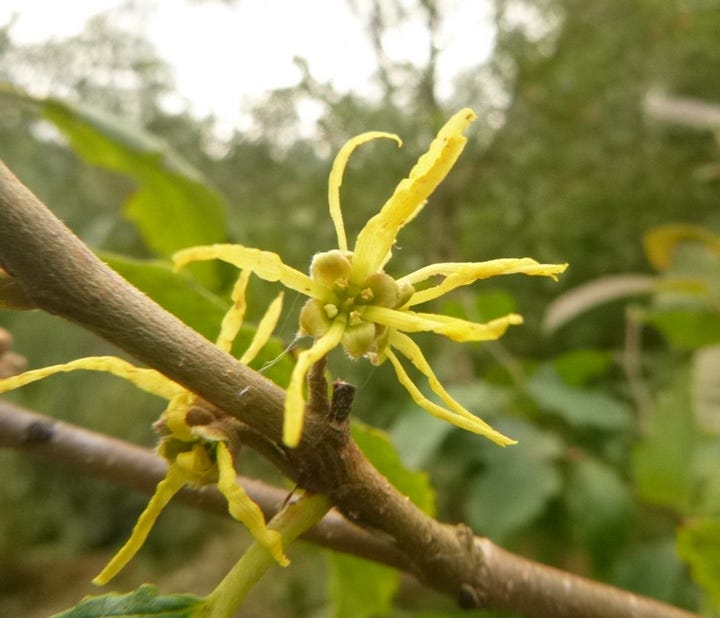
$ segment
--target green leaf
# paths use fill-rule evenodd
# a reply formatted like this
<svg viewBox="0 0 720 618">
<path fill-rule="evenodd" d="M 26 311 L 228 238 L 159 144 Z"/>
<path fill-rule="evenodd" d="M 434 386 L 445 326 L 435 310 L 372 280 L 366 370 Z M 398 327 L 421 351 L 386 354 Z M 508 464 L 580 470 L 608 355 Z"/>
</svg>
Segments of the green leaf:
<svg viewBox="0 0 720 618">
<path fill-rule="evenodd" d="M 652 310 L 646 314 L 645 320 L 660 331 L 668 340 L 670 344 L 680 349 L 695 349 L 720 342 L 720 314 L 712 310 L 700 308 L 671 308 Z"/>
<path fill-rule="evenodd" d="M 720 439 L 716 436 L 709 436 L 705 435 L 695 447 L 692 475 L 695 482 L 696 491 L 694 495 L 693 512 L 698 515 L 714 515 L 720 513 L 720 466 Z"/>
<path fill-rule="evenodd" d="M 615 431 L 627 429 L 631 425 L 632 415 L 629 406 L 607 393 L 597 389 L 579 388 L 566 384 L 552 368 L 543 365 L 526 383 L 527 393 L 534 399 L 538 406 L 551 413 L 555 413 L 573 426 L 584 429 L 595 429 Z"/>
<path fill-rule="evenodd" d="M 494 445 L 482 445 L 484 469 L 468 482 L 467 489 L 467 519 L 474 529 L 496 541 L 501 541 L 529 524 L 542 514 L 549 501 L 559 493 L 562 484 L 560 474 L 555 460 L 562 454 L 564 448 L 557 436 L 541 430 L 520 419 L 505 419 L 497 424 L 499 429 L 507 435 L 511 435 L 519 441 L 518 445 L 502 449 Z"/>
<path fill-rule="evenodd" d="M 704 430 L 716 434 L 720 434 L 720 385 L 716 377 L 720 374 L 720 346 L 708 346 L 698 349 L 693 355 L 691 369 L 692 373 L 691 380 L 691 391 L 693 407 L 698 425 Z"/>
<path fill-rule="evenodd" d="M 444 299 L 440 308 L 440 313 L 446 315 L 479 321 L 486 321 L 500 317 L 512 312 L 517 312 L 517 304 L 514 298 L 510 294 L 498 289 L 475 293 L 474 298 L 474 305 L 468 305 L 456 299 Z"/>
<path fill-rule="evenodd" d="M 393 425 L 390 433 L 392 440 L 404 463 L 412 468 L 421 468 L 442 444 L 448 435 L 457 430 L 457 428 L 428 414 L 413 404 L 404 407 Z M 510 406 L 511 395 L 508 390 L 485 381 L 478 380 L 468 383 L 449 385 L 448 390 L 455 399 L 461 402 L 474 413 L 492 424 L 497 417 Z"/>
<path fill-rule="evenodd" d="M 392 441 L 405 465 L 414 468 L 421 468 L 440 446 L 448 434 L 455 429 L 451 424 L 441 421 L 422 411 L 415 405 L 409 405 L 404 407 L 397 420 L 393 425 L 390 434 Z"/>
<path fill-rule="evenodd" d="M 679 555 L 690 567 L 693 579 L 707 592 L 715 608 L 720 610 L 720 518 L 707 518 L 688 522 L 679 529 L 677 539 L 677 550 Z"/>
<path fill-rule="evenodd" d="M 485 535 L 499 542 L 529 524 L 542 514 L 548 501 L 559 492 L 561 485 L 560 475 L 556 468 L 544 462 L 528 465 L 519 458 L 509 457 L 505 466 L 494 466 L 469 485 L 468 490 L 472 496 L 468 503 L 468 518 L 473 528 Z"/>
<path fill-rule="evenodd" d="M 475 306 L 481 320 L 488 321 L 517 311 L 517 304 L 513 296 L 501 290 L 491 290 L 475 294 Z"/>
<path fill-rule="evenodd" d="M 672 540 L 664 538 L 648 544 L 629 546 L 626 552 L 614 567 L 609 583 L 636 593 L 668 603 L 687 605 L 691 600 L 687 598 L 687 582 L 686 570 L 676 553 Z"/>
<path fill-rule="evenodd" d="M 54 123 L 67 137 L 74 151 L 87 162 L 131 177 L 137 182 L 138 188 L 125 204 L 125 214 L 138 228 L 147 246 L 159 255 L 166 257 L 183 247 L 226 241 L 226 205 L 221 195 L 206 184 L 202 174 L 187 163 L 162 141 L 109 115 L 87 107 L 48 98 L 37 102 L 45 118 Z M 216 264 L 204 264 L 195 267 L 207 285 L 216 287 L 220 284 Z"/>
<path fill-rule="evenodd" d="M 686 373 L 679 373 L 674 383 L 659 393 L 653 410 L 647 435 L 636 447 L 633 454 L 633 465 L 634 479 L 640 494 L 646 501 L 683 510 L 689 505 L 693 478 L 692 465 L 695 442 L 695 431 Z"/>
<path fill-rule="evenodd" d="M 566 384 L 578 387 L 586 384 L 593 379 L 604 375 L 613 365 L 613 354 L 605 350 L 587 349 L 573 350 L 555 358 L 552 363 L 554 369 Z"/>
<path fill-rule="evenodd" d="M 222 299 L 198 284 L 186 274 L 174 272 L 169 262 L 140 260 L 112 254 L 103 253 L 99 255 L 109 266 L 175 316 L 210 340 L 214 340 L 219 332 L 222 319 L 229 306 L 229 302 Z"/>
<path fill-rule="evenodd" d="M 425 472 L 411 470 L 404 466 L 397 451 L 387 433 L 354 420 L 351 427 L 352 436 L 368 459 L 399 491 L 407 496 L 422 510 L 432 516 L 435 511 L 435 493 L 431 486 L 428 476 Z"/>
<path fill-rule="evenodd" d="M 155 586 L 146 584 L 127 594 L 111 593 L 100 596 L 87 597 L 74 607 L 54 616 L 53 618 L 103 618 L 116 617 L 141 618 L 145 617 L 160 618 L 191 618 L 201 609 L 205 602 L 204 598 L 188 594 L 159 595 Z"/>
<path fill-rule="evenodd" d="M 295 363 L 294 357 L 288 353 L 283 342 L 278 338 L 271 338 L 251 363 L 250 366 L 282 388 L 288 386 Z M 257 329 L 249 324 L 242 326 L 234 342 L 232 352 L 235 357 L 240 357 L 249 345 Z"/>
<path fill-rule="evenodd" d="M 624 544 L 632 521 L 633 507 L 631 491 L 627 484 L 620 479 L 615 470 L 599 460 L 591 458 L 584 458 L 569 467 L 568 486 L 565 495 L 573 526 L 580 540 L 589 550 L 593 557 L 596 568 L 603 569 L 607 567 Z"/>
<path fill-rule="evenodd" d="M 389 567 L 348 555 L 328 552 L 329 567 L 328 588 L 328 596 L 332 606 L 330 612 L 331 616 L 339 618 L 349 617 L 360 618 L 389 615 L 392 599 L 399 585 L 399 575 L 397 571 Z"/>
</svg>

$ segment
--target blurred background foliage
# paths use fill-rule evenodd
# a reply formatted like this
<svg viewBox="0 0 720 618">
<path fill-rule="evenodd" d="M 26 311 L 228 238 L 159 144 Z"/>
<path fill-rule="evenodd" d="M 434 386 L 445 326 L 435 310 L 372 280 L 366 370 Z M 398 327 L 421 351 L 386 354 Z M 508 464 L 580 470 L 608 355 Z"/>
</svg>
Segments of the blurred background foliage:
<svg viewBox="0 0 720 618">
<path fill-rule="evenodd" d="M 516 309 L 527 319 L 499 342 L 465 347 L 435 338 L 419 339 L 442 379 L 467 406 L 521 442 L 505 450 L 429 418 L 414 407 L 389 370 L 332 357 L 331 372 L 358 385 L 355 416 L 387 431 L 406 467 L 427 471 L 441 519 L 468 522 L 477 532 L 529 557 L 714 616 L 720 606 L 720 232 L 718 138 L 720 123 L 720 3 L 710 0 L 533 0 L 494 1 L 496 40 L 492 56 L 458 76 L 452 96 L 438 97 L 435 47 L 426 66 L 395 65 L 382 53 L 383 30 L 419 12 L 432 33 L 443 19 L 443 2 L 422 0 L 409 9 L 407 3 L 352 2 L 377 52 L 380 98 L 335 91 L 299 59 L 304 77 L 295 87 L 272 92 L 256 106 L 252 130 L 219 136 L 213 119 L 166 111 L 162 100 L 173 91 L 172 73 L 132 28 L 132 9 L 118 27 L 117 14 L 96 17 L 75 38 L 23 46 L 12 39 L 12 22 L 0 31 L 0 153 L 10 168 L 80 236 L 123 274 L 210 339 L 215 336 L 232 280 L 232 269 L 211 266 L 175 276 L 168 267 L 167 255 L 183 244 L 229 240 L 278 252 L 287 262 L 303 270 L 314 252 L 331 248 L 335 241 L 325 203 L 330 159 L 348 137 L 369 129 L 392 131 L 404 138 L 403 150 L 383 142 L 367 145 L 354 156 L 343 185 L 343 209 L 351 234 L 378 209 L 448 114 L 469 104 L 479 115 L 465 152 L 422 216 L 404 231 L 390 270 L 399 275 L 429 262 L 527 256 L 572 265 L 559 283 L 516 277 L 486 281 L 452 297 L 440 310 L 482 320 Z M 41 616 L 69 605 L 91 589 L 85 583 L 127 534 L 145 499 L 4 450 L 0 521 L 0 615 Z M 450 616 L 453 606 L 407 580 L 307 548 L 294 559 L 307 568 L 290 568 L 259 587 L 243 616 Z M 238 553 L 224 538 L 243 545 L 243 531 L 176 506 L 162 517 L 147 547 L 119 583 L 129 587 L 149 578 L 173 590 L 207 592 Z M 163 404 L 110 377 L 74 374 L 39 383 L 8 395 L 11 401 L 151 447 L 151 424 Z M 32 367 L 115 350 L 69 324 L 39 313 L 1 313 L 0 320 Z M 293 339 L 299 302 L 289 298 L 288 313 L 271 358 Z M 251 289 L 250 321 L 261 314 L 274 288 L 254 280 Z M 309 101 L 322 110 L 312 138 L 304 137 L 300 110 Z M 247 453 L 242 472 L 280 482 L 266 464 Z"/>
</svg>

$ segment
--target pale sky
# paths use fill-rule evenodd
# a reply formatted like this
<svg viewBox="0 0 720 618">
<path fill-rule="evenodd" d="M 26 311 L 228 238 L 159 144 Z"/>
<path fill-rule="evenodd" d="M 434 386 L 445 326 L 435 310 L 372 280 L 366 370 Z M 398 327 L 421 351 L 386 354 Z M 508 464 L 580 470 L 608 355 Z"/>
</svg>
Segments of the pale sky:
<svg viewBox="0 0 720 618">
<path fill-rule="evenodd" d="M 259 99 L 269 89 L 294 85 L 301 76 L 292 58 L 301 55 L 308 61 L 311 72 L 320 81 L 330 80 L 340 91 L 368 92 L 370 77 L 374 69 L 374 57 L 362 26 L 345 0 L 241 0 L 232 6 L 211 2 L 195 4 L 186 0 L 150 0 L 144 33 L 174 70 L 176 87 L 198 115 L 213 113 L 224 122 L 233 125 L 240 121 L 240 109 Z M 440 95 L 449 90 L 452 78 L 460 69 L 479 63 L 489 53 L 493 43 L 487 2 L 480 0 L 443 0 L 441 6 L 444 17 L 438 75 Z M 87 19 L 98 13 L 121 4 L 123 0 L 3 0 L 0 4 L 0 24 L 7 23 L 13 13 L 19 16 L 11 32 L 16 42 L 35 42 L 78 34 Z M 392 59 L 422 64 L 426 59 L 428 34 L 421 23 L 408 22 L 402 29 L 389 30 L 384 40 L 385 50 Z"/>
</svg>

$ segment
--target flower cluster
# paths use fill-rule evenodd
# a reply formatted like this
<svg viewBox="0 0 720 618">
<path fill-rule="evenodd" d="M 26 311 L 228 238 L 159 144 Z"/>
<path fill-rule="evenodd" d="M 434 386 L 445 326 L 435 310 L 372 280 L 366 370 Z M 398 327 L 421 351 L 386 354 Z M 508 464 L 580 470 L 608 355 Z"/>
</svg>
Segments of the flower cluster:
<svg viewBox="0 0 720 618">
<path fill-rule="evenodd" d="M 125 360 L 111 356 L 81 358 L 67 363 L 29 371 L 0 381 L 0 394 L 60 372 L 87 370 L 106 372 L 125 379 L 140 389 L 170 401 L 156 425 L 162 436 L 157 450 L 169 463 L 167 472 L 136 524 L 128 540 L 93 582 L 101 586 L 111 580 L 131 559 L 144 543 L 158 516 L 174 495 L 185 485 L 198 486 L 215 484 L 227 500 L 230 514 L 247 527 L 259 544 L 266 548 L 279 564 L 285 566 L 290 563 L 284 554 L 279 532 L 268 528 L 261 510 L 236 482 L 234 458 L 239 446 L 236 442 L 235 419 L 212 406 L 154 369 L 136 367 Z M 232 295 L 233 305 L 224 317 L 216 345 L 228 353 L 242 324 L 246 307 L 245 294 L 250 275 L 247 270 L 240 274 Z M 251 362 L 269 339 L 281 313 L 282 299 L 281 293 L 269 306 L 248 348 L 239 360 L 244 363 Z"/>
<path fill-rule="evenodd" d="M 315 255 L 308 275 L 286 265 L 277 254 L 240 245 L 222 244 L 187 248 L 173 257 L 177 268 L 198 260 L 221 259 L 270 282 L 276 282 L 309 297 L 300 315 L 300 333 L 314 337 L 313 345 L 299 354 L 286 393 L 283 439 L 288 446 L 295 447 L 301 439 L 305 405 L 304 387 L 310 367 L 340 344 L 352 358 L 365 357 L 376 366 L 389 359 L 399 380 L 415 402 L 431 414 L 504 445 L 514 442 L 468 411 L 447 392 L 435 375 L 419 347 L 406 333 L 433 332 L 460 342 L 473 342 L 497 339 L 510 325 L 522 323 L 522 316 L 513 313 L 486 323 L 477 323 L 440 314 L 419 312 L 415 307 L 439 297 L 457 288 L 491 276 L 514 273 L 548 276 L 554 279 L 567 268 L 567 264 L 541 264 L 530 258 L 494 260 L 476 263 L 435 263 L 396 279 L 385 272 L 398 232 L 421 211 L 430 195 L 448 173 L 460 155 L 467 140 L 463 133 L 476 116 L 471 109 L 463 109 L 451 117 L 416 164 L 376 215 L 369 220 L 357 236 L 353 249 L 349 250 L 339 199 L 343 174 L 350 155 L 359 145 L 378 138 L 389 138 L 401 145 L 399 136 L 381 132 L 368 132 L 351 139 L 338 153 L 329 176 L 329 201 L 330 215 L 337 234 L 338 248 Z M 425 378 L 442 405 L 427 398 L 410 378 L 398 355 L 408 360 Z M 427 280 L 441 277 L 438 283 L 419 289 Z"/>
<path fill-rule="evenodd" d="M 384 271 L 399 231 L 421 211 L 430 195 L 451 169 L 467 142 L 463 133 L 476 116 L 470 109 L 462 109 L 450 119 L 377 214 L 370 219 L 357 236 L 353 248 L 349 250 L 340 204 L 340 186 L 349 157 L 360 144 L 383 137 L 402 143 L 396 135 L 372 131 L 353 138 L 338 152 L 329 177 L 329 212 L 337 234 L 338 248 L 314 255 L 308 275 L 284 264 L 278 254 L 238 245 L 226 244 L 188 248 L 174 255 L 176 269 L 196 260 L 222 259 L 242 269 L 232 295 L 233 305 L 223 320 L 216 345 L 228 353 L 245 316 L 245 292 L 251 273 L 267 281 L 278 282 L 309 297 L 300 313 L 300 333 L 314 338 L 313 345 L 299 354 L 287 388 L 283 434 L 284 443 L 293 448 L 301 439 L 305 405 L 304 385 L 311 367 L 339 345 L 353 358 L 365 357 L 376 366 L 389 359 L 399 380 L 416 403 L 435 416 L 506 446 L 514 442 L 468 411 L 447 392 L 434 373 L 418 345 L 406 333 L 433 332 L 458 342 L 477 342 L 499 338 L 510 325 L 522 323 L 521 316 L 513 313 L 483 324 L 435 313 L 417 312 L 416 307 L 476 281 L 496 275 L 518 273 L 555 277 L 566 269 L 567 264 L 541 264 L 529 258 L 495 260 L 473 263 L 435 263 L 396 279 Z M 163 434 L 158 451 L 169 461 L 168 470 L 128 540 L 94 582 L 105 584 L 130 560 L 144 542 L 161 510 L 184 485 L 216 484 L 226 498 L 231 515 L 243 523 L 279 564 L 287 564 L 278 531 L 268 529 L 261 511 L 236 482 L 234 459 L 238 449 L 236 420 L 153 369 L 140 368 L 113 356 L 83 358 L 0 380 L 0 394 L 56 373 L 81 369 L 108 372 L 128 380 L 136 386 L 170 401 L 157 425 Z M 240 363 L 250 363 L 268 340 L 281 316 L 282 292 L 270 305 Z M 408 360 L 423 377 L 441 404 L 427 398 L 411 379 L 399 357 Z"/>
</svg>

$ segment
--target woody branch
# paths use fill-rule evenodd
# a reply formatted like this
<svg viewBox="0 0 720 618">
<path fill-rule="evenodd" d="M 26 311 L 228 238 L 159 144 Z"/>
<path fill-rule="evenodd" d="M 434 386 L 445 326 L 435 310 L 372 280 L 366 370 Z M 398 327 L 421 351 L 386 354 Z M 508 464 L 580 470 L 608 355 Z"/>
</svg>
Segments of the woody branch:
<svg viewBox="0 0 720 618">
<path fill-rule="evenodd" d="M 316 413 L 308 415 L 301 443 L 294 449 L 286 448 L 281 441 L 284 391 L 237 361 L 172 316 L 106 266 L 0 162 L 0 265 L 11 277 L 25 303 L 74 322 L 99 335 L 241 421 L 253 437 L 253 445 L 283 472 L 306 490 L 327 494 L 340 511 L 357 523 L 390 536 L 418 580 L 461 601 L 462 606 L 517 611 L 529 617 L 559 616 L 592 617 L 609 615 L 656 618 L 689 616 L 686 612 L 528 561 L 504 551 L 486 539 L 475 538 L 467 527 L 445 525 L 425 515 L 400 493 L 367 461 L 349 435 L 347 420 L 333 420 Z"/>
</svg>

